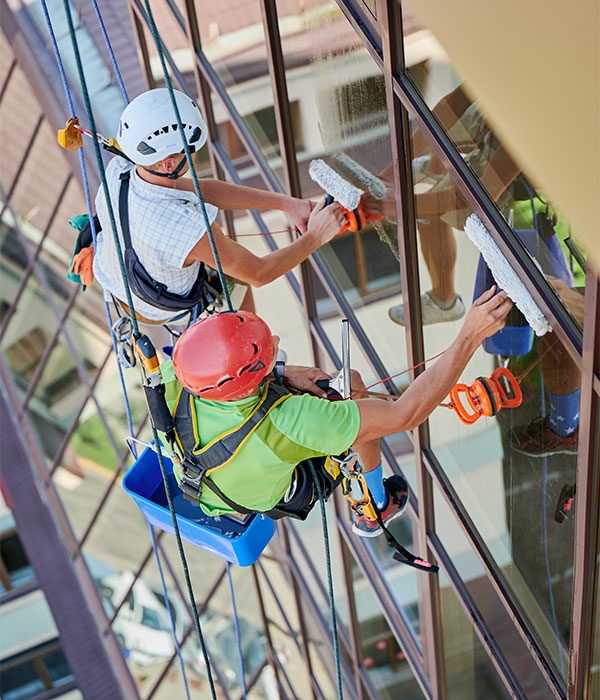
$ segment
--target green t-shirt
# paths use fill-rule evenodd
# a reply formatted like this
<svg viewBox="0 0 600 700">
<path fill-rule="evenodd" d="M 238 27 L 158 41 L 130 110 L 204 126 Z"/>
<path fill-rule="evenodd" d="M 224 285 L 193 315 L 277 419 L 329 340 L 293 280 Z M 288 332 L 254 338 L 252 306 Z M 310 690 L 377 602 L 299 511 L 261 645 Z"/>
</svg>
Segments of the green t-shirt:
<svg viewBox="0 0 600 700">
<path fill-rule="evenodd" d="M 233 501 L 249 509 L 264 511 L 271 509 L 281 500 L 291 481 L 295 466 L 305 459 L 338 454 L 349 448 L 356 439 L 360 425 L 359 409 L 355 401 L 341 401 L 333 402 L 307 394 L 291 396 L 272 409 L 255 430 L 232 462 L 212 474 L 211 478 L 221 491 Z M 257 395 L 245 399 L 223 402 L 195 399 L 198 432 L 202 447 L 219 435 L 243 422 L 257 405 L 261 397 Z M 214 516 L 233 512 L 213 492 L 205 487 L 199 503 L 205 513 Z M 172 409 L 181 387 L 175 378 L 171 361 L 161 364 L 168 406 Z"/>
</svg>

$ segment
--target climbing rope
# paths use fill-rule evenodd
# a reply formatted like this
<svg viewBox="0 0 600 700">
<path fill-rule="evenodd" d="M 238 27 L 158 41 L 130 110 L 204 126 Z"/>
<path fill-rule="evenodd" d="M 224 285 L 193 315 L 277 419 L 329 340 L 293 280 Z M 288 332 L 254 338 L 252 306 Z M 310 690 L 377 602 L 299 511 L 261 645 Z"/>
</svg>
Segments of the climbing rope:
<svg viewBox="0 0 600 700">
<path fill-rule="evenodd" d="M 150 6 L 149 0 L 144 0 L 148 23 L 160 60 L 166 87 L 169 93 L 177 122 L 179 133 L 184 144 L 185 154 L 194 185 L 194 189 L 199 201 L 204 222 L 215 262 L 215 265 L 229 311 L 234 311 L 227 287 L 226 280 L 222 268 L 202 194 L 200 188 L 191 152 L 187 140 L 168 71 L 161 42 Z"/>
<path fill-rule="evenodd" d="M 171 518 L 184 573 L 194 620 L 205 662 L 213 700 L 217 699 L 207 652 L 201 629 L 191 581 L 174 508 L 165 465 L 161 449 L 157 453 Z M 124 264 L 122 252 L 117 232 L 114 214 L 111 203 L 106 176 L 98 142 L 93 140 L 97 164 L 105 197 L 127 299 L 129 307 L 134 338 L 140 338 L 140 334 Z M 92 133 L 96 133 L 96 128 L 74 26 L 69 4 L 69 0 L 63 0 L 64 7 L 83 97 L 88 120 Z M 75 115 L 71 97 L 51 22 L 45 0 L 41 0 L 45 15 L 68 101 L 72 119 Z M 89 187 L 87 187 L 86 196 L 90 214 L 92 233 L 95 242 L 95 234 L 89 196 Z M 158 433 L 151 420 L 152 430 L 155 444 L 160 445 Z M 83 154 L 79 155 L 83 164 Z"/>
<path fill-rule="evenodd" d="M 336 668 L 336 673 L 338 693 L 339 700 L 343 700 L 339 644 L 337 629 L 337 620 L 334 596 L 330 549 L 328 531 L 325 501 L 322 489 L 312 459 L 307 459 L 316 489 L 320 504 L 321 515 L 327 573 L 332 635 Z"/>
</svg>

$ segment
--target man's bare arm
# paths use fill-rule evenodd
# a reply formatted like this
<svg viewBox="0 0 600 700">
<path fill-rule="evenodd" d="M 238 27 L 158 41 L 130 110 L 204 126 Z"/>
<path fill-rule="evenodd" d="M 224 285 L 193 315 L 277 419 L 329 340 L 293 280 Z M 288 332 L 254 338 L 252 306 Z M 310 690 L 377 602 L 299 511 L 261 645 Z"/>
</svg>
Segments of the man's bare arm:
<svg viewBox="0 0 600 700">
<path fill-rule="evenodd" d="M 229 183 L 216 179 L 207 178 L 198 181 L 205 201 L 223 210 L 245 210 L 249 209 L 262 210 L 279 210 L 285 212 L 293 223 L 302 233 L 306 233 L 308 220 L 312 207 L 312 202 L 300 199 L 284 194 Z M 193 181 L 189 178 L 184 178 L 177 181 L 177 187 L 186 191 L 195 192 Z"/>
<path fill-rule="evenodd" d="M 211 227 L 223 270 L 228 275 L 256 287 L 262 286 L 271 282 L 289 271 L 304 260 L 319 247 L 333 238 L 345 222 L 345 218 L 339 206 L 335 203 L 325 208 L 323 199 L 311 213 L 308 232 L 287 246 L 261 257 L 257 256 L 235 241 L 225 236 L 219 226 L 213 223 Z M 188 266 L 197 259 L 214 268 L 216 265 L 208 237 L 206 233 L 194 247 L 186 259 L 184 266 Z"/>
<path fill-rule="evenodd" d="M 468 314 L 457 338 L 435 364 L 422 373 L 396 401 L 391 404 L 387 401 L 375 399 L 360 399 L 356 401 L 360 412 L 360 427 L 356 442 L 380 438 L 392 433 L 417 428 L 447 396 L 481 342 L 504 326 L 506 317 L 512 306 L 504 291 L 494 296 L 495 287 L 493 287 L 476 300 Z"/>
</svg>

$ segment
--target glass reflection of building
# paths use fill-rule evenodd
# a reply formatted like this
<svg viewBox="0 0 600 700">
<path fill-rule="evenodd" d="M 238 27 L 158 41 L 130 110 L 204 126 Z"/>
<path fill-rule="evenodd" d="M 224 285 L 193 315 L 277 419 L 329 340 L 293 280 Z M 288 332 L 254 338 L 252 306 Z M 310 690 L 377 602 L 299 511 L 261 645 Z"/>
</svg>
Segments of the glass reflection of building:
<svg viewBox="0 0 600 700">
<path fill-rule="evenodd" d="M 427 554 L 442 566 L 438 579 L 395 564 L 383 541 L 362 541 L 351 535 L 346 505 L 340 497 L 330 503 L 334 571 L 345 693 L 355 698 L 592 698 L 599 692 L 596 547 L 598 524 L 597 434 L 598 376 L 598 285 L 575 231 L 501 140 L 502 131 L 429 29 L 394 3 L 293 1 L 200 4 L 152 2 L 165 47 L 180 72 L 180 88 L 202 97 L 214 147 L 197 156 L 200 174 L 314 198 L 321 195 L 307 173 L 311 159 L 322 158 L 375 199 L 385 217 L 357 233 L 346 233 L 314 255 L 300 270 L 256 293 L 258 309 L 281 336 L 292 362 L 335 369 L 340 317 L 351 319 L 353 364 L 370 384 L 443 351 L 460 326 L 455 295 L 468 307 L 486 272 L 462 228 L 473 210 L 483 218 L 525 284 L 542 301 L 556 332 L 538 340 L 515 312 L 509 321 L 514 333 L 506 343 L 479 348 L 463 375 L 467 382 L 505 364 L 518 376 L 539 360 L 523 380 L 524 405 L 465 427 L 452 412 L 438 409 L 416 435 L 398 434 L 384 441 L 385 469 L 405 472 L 416 499 L 408 517 L 393 526 L 405 546 Z M 60 604 L 67 586 L 76 587 L 71 615 L 86 601 L 79 623 L 100 650 L 93 664 L 123 697 L 166 697 L 184 691 L 147 526 L 118 484 L 129 459 L 122 440 L 127 431 L 120 384 L 99 289 L 80 292 L 64 278 L 74 239 L 66 220 L 85 209 L 76 160 L 56 151 L 54 134 L 64 110 L 38 2 L 2 4 L 0 129 L 3 135 L 1 248 L 2 276 L 0 332 L 3 407 L 13 416 L 2 431 L 16 430 L 24 467 L 18 475 L 3 453 L 5 481 L 17 523 L 2 535 L 0 612 L 38 579 L 59 630 L 0 660 L 19 697 L 45 697 L 51 673 L 91 698 L 95 687 L 90 659 L 74 643 L 67 613 Z M 242 642 L 252 697 L 334 697 L 335 673 L 327 623 L 326 572 L 317 513 L 304 524 L 285 523 L 254 570 L 234 569 L 235 592 L 242 601 Z M 222 561 L 187 547 L 192 579 L 222 693 L 237 698 L 242 688 L 235 660 L 232 612 Z M 124 4 L 114 1 L 101 8 L 131 94 L 163 81 L 139 4 L 131 2 L 133 23 Z M 156 533 L 191 693 L 208 693 L 173 538 Z M 110 134 L 122 104 L 109 72 L 104 46 L 90 9 L 74 3 L 102 130 Z M 559 452 L 524 444 L 523 429 L 551 413 L 553 396 L 582 396 L 576 438 Z M 65 565 L 62 573 L 41 569 L 39 535 L 22 515 L 35 501 L 16 487 L 26 479 L 34 480 L 55 531 L 45 543 Z M 274 212 L 253 217 L 242 211 L 223 220 L 233 234 L 285 229 L 285 220 Z M 137 434 L 146 439 L 148 431 L 135 373 L 124 373 Z M 575 495 L 572 510 L 563 509 L 575 480 L 588 489 Z M 48 3 L 57 28 L 64 28 L 61 3 Z M 268 245 L 259 237 L 242 239 L 260 253 Z M 47 673 L 34 682 L 26 674 L 43 664 Z M 387 387 L 400 394 L 408 378 Z M 68 57 L 68 37 L 60 35 L 61 48 Z"/>
</svg>

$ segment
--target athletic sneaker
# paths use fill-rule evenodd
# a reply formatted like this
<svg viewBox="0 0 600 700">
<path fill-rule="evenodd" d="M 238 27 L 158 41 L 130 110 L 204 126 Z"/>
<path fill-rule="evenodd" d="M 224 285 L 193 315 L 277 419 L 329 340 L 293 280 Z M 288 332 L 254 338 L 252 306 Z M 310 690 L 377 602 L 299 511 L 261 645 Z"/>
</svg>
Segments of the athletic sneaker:
<svg viewBox="0 0 600 700">
<path fill-rule="evenodd" d="M 465 313 L 465 307 L 462 298 L 457 294 L 449 308 L 441 308 L 438 301 L 432 296 L 431 291 L 427 291 L 421 297 L 421 306 L 423 325 L 454 321 L 463 317 Z M 399 304 L 389 308 L 388 313 L 392 321 L 403 326 L 405 325 L 404 310 L 404 304 Z"/>
<path fill-rule="evenodd" d="M 383 522 L 386 527 L 394 520 L 402 516 L 408 506 L 409 494 L 409 488 L 405 478 L 397 474 L 382 480 L 388 497 L 388 503 L 385 509 L 381 513 Z M 376 537 L 384 532 L 377 521 L 368 520 L 365 516 L 354 515 L 352 527 L 353 532 L 362 537 Z"/>
<path fill-rule="evenodd" d="M 547 418 L 537 417 L 527 425 L 513 428 L 509 435 L 509 442 L 516 451 L 533 457 L 542 457 L 561 453 L 576 455 L 578 446 L 578 429 L 567 436 L 560 436 L 550 428 Z"/>
</svg>

